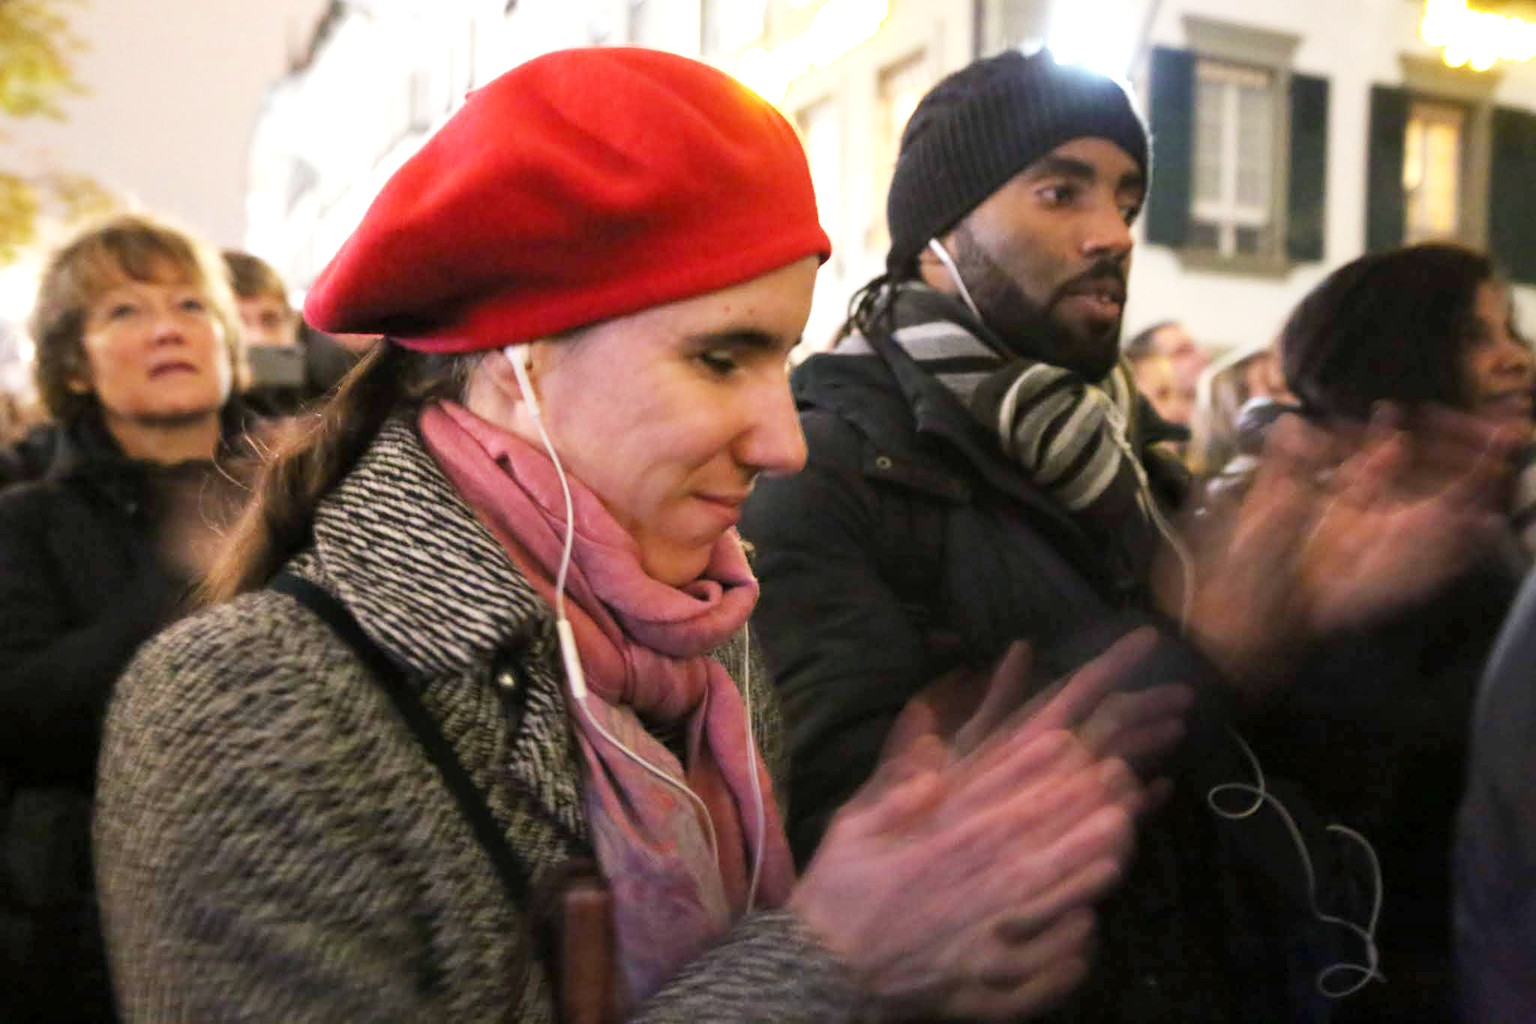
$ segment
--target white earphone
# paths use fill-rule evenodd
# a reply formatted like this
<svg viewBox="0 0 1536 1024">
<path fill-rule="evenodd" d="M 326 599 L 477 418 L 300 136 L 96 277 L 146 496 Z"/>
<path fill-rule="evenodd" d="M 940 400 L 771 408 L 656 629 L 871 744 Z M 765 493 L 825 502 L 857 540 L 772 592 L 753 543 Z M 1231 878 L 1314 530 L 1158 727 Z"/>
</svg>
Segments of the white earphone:
<svg viewBox="0 0 1536 1024">
<path fill-rule="evenodd" d="M 1365 923 L 1361 924 L 1323 911 L 1318 904 L 1318 882 L 1310 852 L 1292 813 L 1269 789 L 1262 766 L 1253 750 L 1236 730 L 1228 729 L 1229 733 L 1249 762 L 1254 774 L 1254 782 L 1229 782 L 1212 787 L 1206 794 L 1207 806 L 1219 817 L 1234 822 L 1252 818 L 1267 804 L 1274 810 L 1286 828 L 1298 853 L 1305 878 L 1311 912 L 1316 920 L 1342 928 L 1360 940 L 1365 954 L 1365 962 L 1339 961 L 1320 970 L 1314 980 L 1316 990 L 1327 999 L 1338 1000 L 1353 994 L 1374 980 L 1386 981 L 1380 969 L 1380 954 L 1375 935 L 1383 904 L 1383 880 L 1379 860 L 1373 846 L 1365 836 L 1344 825 L 1333 823 L 1326 825 L 1326 833 L 1344 836 L 1364 850 L 1370 864 L 1372 887 L 1372 909 Z M 1242 810 L 1223 807 L 1221 801 L 1227 793 L 1252 799 Z"/>
<path fill-rule="evenodd" d="M 979 323 L 986 323 L 972 297 L 951 256 L 940 242 L 936 239 L 930 239 L 927 244 L 927 248 L 934 253 L 946 269 L 952 281 L 955 285 L 963 302 L 976 318 Z"/>
<path fill-rule="evenodd" d="M 567 474 L 545 426 L 541 410 L 528 368 L 531 358 L 531 344 L 506 346 L 503 352 L 511 365 L 543 446 L 555 469 L 561 485 L 565 509 L 565 532 L 561 559 L 556 579 L 554 604 L 556 631 L 563 663 L 576 706 L 600 735 L 637 765 L 684 795 L 702 813 L 713 858 L 718 861 L 718 838 L 708 807 L 684 782 L 653 765 L 611 733 L 592 713 L 587 703 L 588 690 L 572 627 L 565 613 L 565 591 L 574 544 L 574 509 Z M 746 910 L 752 911 L 760 878 L 766 827 L 766 811 L 757 768 L 758 757 L 752 723 L 750 650 L 750 633 L 743 631 L 742 686 L 750 763 L 748 767 L 754 799 L 757 841 L 753 856 Z"/>
</svg>

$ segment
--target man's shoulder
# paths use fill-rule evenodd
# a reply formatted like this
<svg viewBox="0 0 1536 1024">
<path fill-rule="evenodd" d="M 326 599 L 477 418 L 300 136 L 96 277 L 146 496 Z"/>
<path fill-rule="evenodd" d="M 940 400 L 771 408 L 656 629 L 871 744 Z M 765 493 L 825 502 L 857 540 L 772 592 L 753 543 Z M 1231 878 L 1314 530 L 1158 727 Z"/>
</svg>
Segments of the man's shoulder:
<svg viewBox="0 0 1536 1024">
<path fill-rule="evenodd" d="M 915 420 L 896 381 L 886 364 L 875 355 L 833 353 L 813 355 L 798 367 L 792 376 L 792 387 L 812 460 L 831 458 L 842 460 L 861 458 L 871 443 L 884 447 L 902 449 L 912 447 L 916 434 Z"/>
<path fill-rule="evenodd" d="M 814 354 L 799 364 L 791 374 L 791 387 L 797 401 L 803 405 L 834 408 L 848 401 L 902 401 L 899 385 L 886 362 L 865 347 L 849 346 L 846 342 L 836 350 Z"/>
</svg>

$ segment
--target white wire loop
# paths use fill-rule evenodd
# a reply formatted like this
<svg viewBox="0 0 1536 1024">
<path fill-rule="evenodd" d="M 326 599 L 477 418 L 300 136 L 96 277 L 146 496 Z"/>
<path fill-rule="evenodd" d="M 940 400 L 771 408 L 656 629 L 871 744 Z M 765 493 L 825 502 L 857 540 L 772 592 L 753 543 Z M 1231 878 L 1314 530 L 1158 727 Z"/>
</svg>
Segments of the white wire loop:
<svg viewBox="0 0 1536 1024">
<path fill-rule="evenodd" d="M 1366 963 L 1343 961 L 1324 967 L 1315 978 L 1315 987 L 1323 997 L 1335 1000 L 1352 995 L 1374 980 L 1387 981 L 1379 968 L 1379 951 L 1375 938 L 1383 900 L 1383 881 L 1378 857 L 1370 842 L 1357 831 L 1336 823 L 1327 826 L 1327 831 L 1351 839 L 1366 852 L 1372 870 L 1373 902 L 1368 922 L 1364 925 L 1322 911 L 1318 904 L 1317 879 L 1310 854 L 1300 830 L 1288 809 L 1268 788 L 1262 767 L 1256 755 L 1239 734 L 1229 731 L 1254 770 L 1255 783 L 1234 782 L 1213 786 L 1207 793 L 1207 802 L 1213 812 L 1226 820 L 1239 821 L 1254 817 L 1266 804 L 1274 809 L 1289 832 L 1299 854 L 1308 889 L 1308 900 L 1312 914 L 1319 921 L 1340 927 L 1363 941 Z M 1230 810 L 1221 806 L 1220 797 L 1229 792 L 1252 798 L 1252 802 L 1241 810 Z M 1331 980 L 1341 976 L 1355 979 L 1338 984 Z"/>
</svg>

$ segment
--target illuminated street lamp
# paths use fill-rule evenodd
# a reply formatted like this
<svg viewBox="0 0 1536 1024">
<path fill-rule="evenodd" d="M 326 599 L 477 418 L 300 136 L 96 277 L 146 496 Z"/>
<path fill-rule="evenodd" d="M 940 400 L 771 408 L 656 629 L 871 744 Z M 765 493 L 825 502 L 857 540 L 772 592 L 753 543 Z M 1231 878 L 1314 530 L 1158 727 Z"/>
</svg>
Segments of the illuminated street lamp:
<svg viewBox="0 0 1536 1024">
<path fill-rule="evenodd" d="M 1536 12 L 1536 4 L 1480 0 L 1476 8 L 1469 5 L 1468 0 L 1426 0 L 1425 14 L 1420 26 L 1421 37 L 1428 44 L 1442 49 L 1443 62 L 1450 67 L 1468 67 L 1475 71 L 1487 71 L 1500 61 L 1525 62 L 1536 58 Z"/>
</svg>

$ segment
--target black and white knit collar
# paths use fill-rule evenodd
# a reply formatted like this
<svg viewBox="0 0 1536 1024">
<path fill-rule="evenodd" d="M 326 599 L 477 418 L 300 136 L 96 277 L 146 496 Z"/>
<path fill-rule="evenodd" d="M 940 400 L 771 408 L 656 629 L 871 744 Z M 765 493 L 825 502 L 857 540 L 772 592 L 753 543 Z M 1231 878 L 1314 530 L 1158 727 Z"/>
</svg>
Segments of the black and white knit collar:
<svg viewBox="0 0 1536 1024">
<path fill-rule="evenodd" d="M 330 588 L 350 608 L 367 634 L 408 671 L 422 675 L 447 674 L 490 661 L 498 651 L 552 631 L 552 616 L 547 605 L 513 566 L 498 543 L 454 489 L 424 447 L 411 416 L 401 415 L 388 422 L 345 480 L 321 502 L 313 521 L 314 546 L 299 568 Z"/>
</svg>

